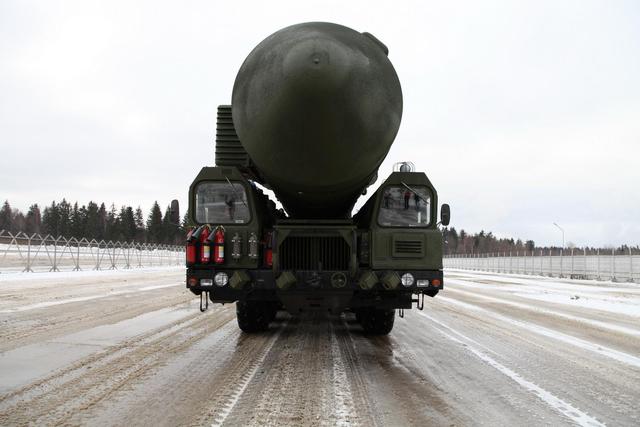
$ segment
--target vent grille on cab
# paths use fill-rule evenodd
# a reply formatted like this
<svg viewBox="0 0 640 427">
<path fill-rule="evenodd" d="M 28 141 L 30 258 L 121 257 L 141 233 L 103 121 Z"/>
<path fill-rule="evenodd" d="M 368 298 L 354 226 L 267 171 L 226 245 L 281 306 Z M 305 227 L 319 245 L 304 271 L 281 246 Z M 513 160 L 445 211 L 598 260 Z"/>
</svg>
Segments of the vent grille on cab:
<svg viewBox="0 0 640 427">
<path fill-rule="evenodd" d="M 283 270 L 348 270 L 351 253 L 350 247 L 343 237 L 339 236 L 332 237 L 326 236 L 319 237 L 313 236 L 289 236 L 284 240 L 279 249 L 280 267 Z"/>
<path fill-rule="evenodd" d="M 399 240 L 394 239 L 393 246 L 393 256 L 404 257 L 424 257 L 424 251 L 423 242 L 420 240 Z"/>
</svg>

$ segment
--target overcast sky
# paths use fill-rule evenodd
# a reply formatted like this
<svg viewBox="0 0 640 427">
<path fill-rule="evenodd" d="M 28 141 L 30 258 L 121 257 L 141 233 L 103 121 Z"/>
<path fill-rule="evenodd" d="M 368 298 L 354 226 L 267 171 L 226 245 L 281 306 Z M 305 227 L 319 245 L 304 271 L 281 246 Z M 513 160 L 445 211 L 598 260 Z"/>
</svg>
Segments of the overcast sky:
<svg viewBox="0 0 640 427">
<path fill-rule="evenodd" d="M 63 198 L 83 204 L 94 200 L 149 209 L 155 199 L 164 207 L 175 197 L 185 210 L 188 186 L 203 165 L 213 165 L 216 106 L 229 103 L 235 75 L 244 58 L 259 41 L 284 26 L 307 21 L 329 21 L 372 33 L 386 44 L 403 87 L 404 113 L 399 135 L 379 174 L 385 178 L 395 161 L 410 160 L 426 173 L 438 189 L 440 200 L 452 206 L 452 225 L 473 232 L 490 229 L 495 235 L 535 240 L 539 244 L 560 244 L 560 234 L 553 221 L 564 227 L 567 240 L 579 245 L 640 244 L 640 4 L 636 1 L 390 1 L 314 1 L 225 2 L 41 1 L 0 1 L 0 198 L 25 211 L 34 202 L 44 205 Z"/>
</svg>

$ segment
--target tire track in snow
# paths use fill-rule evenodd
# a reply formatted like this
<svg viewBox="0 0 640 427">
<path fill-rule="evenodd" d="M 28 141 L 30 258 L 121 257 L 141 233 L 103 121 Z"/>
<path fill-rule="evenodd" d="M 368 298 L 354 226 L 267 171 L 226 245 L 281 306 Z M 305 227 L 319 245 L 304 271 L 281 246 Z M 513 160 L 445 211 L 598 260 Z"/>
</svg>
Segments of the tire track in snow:
<svg viewBox="0 0 640 427">
<path fill-rule="evenodd" d="M 331 357 L 333 362 L 332 371 L 332 385 L 336 403 L 334 409 L 335 425 L 340 426 L 344 426 L 355 425 L 350 422 L 349 415 L 353 410 L 354 406 L 350 385 L 346 373 L 346 368 L 344 363 L 342 357 L 334 326 L 332 321 L 331 326 Z"/>
<path fill-rule="evenodd" d="M 102 294 L 83 297 L 77 297 L 53 301 L 42 302 L 13 308 L 0 310 L 0 314 L 20 312 L 27 311 L 35 309 L 48 307 L 77 302 L 81 302 L 104 298 L 115 296 L 137 293 L 150 291 L 164 288 L 180 286 L 184 286 L 184 283 L 171 283 L 171 284 L 147 286 L 145 287 L 128 290 L 107 292 Z"/>
<path fill-rule="evenodd" d="M 242 377 L 242 381 L 235 385 L 235 390 L 221 410 L 221 413 L 217 415 L 210 427 L 218 427 L 222 426 L 227 418 L 233 410 L 236 405 L 249 384 L 255 375 L 259 367 L 261 367 L 265 359 L 282 332 L 288 326 L 288 320 L 279 328 L 277 333 L 271 338 L 260 357 L 254 361 L 251 367 Z"/>
<path fill-rule="evenodd" d="M 590 319 L 540 307 L 532 305 L 509 300 L 501 298 L 484 295 L 461 290 L 449 287 L 446 292 L 456 293 L 488 301 L 525 309 L 564 318 L 566 319 L 588 324 L 597 328 L 608 329 L 615 332 L 623 333 L 629 335 L 640 336 L 640 330 L 630 328 L 606 322 Z"/>
<path fill-rule="evenodd" d="M 640 368 L 640 358 L 627 353 L 569 335 L 543 327 L 539 325 L 514 319 L 491 311 L 475 305 L 463 302 L 447 297 L 442 296 L 438 298 L 444 302 L 480 312 L 500 321 L 522 328 L 539 335 L 558 340 L 609 358 L 636 368 Z"/>
<path fill-rule="evenodd" d="M 482 351 L 470 344 L 474 341 L 440 321 L 426 314 L 419 312 L 418 314 L 425 317 L 435 324 L 439 325 L 442 328 L 434 328 L 445 337 L 461 345 L 468 351 L 484 362 L 498 371 L 508 377 L 522 387 L 534 394 L 546 404 L 580 426 L 588 427 L 605 426 L 596 419 L 581 411 L 569 403 L 561 399 L 532 382 L 524 378 L 518 373 L 503 365 Z M 442 329 L 445 329 L 452 333 L 447 333 Z"/>
</svg>

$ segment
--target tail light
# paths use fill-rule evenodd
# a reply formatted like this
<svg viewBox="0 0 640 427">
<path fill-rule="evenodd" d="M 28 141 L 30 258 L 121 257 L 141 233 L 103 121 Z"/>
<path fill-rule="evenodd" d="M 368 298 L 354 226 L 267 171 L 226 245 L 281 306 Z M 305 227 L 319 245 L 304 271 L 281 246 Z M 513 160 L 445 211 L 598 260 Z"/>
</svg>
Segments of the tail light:
<svg viewBox="0 0 640 427">
<path fill-rule="evenodd" d="M 211 248 L 210 244 L 208 240 L 210 232 L 207 224 L 203 230 L 200 236 L 201 247 L 200 256 L 200 263 L 209 263 L 211 258 Z"/>
<path fill-rule="evenodd" d="M 264 252 L 264 264 L 268 267 L 272 267 L 273 263 L 273 233 L 268 231 L 265 235 L 264 243 L 265 247 Z"/>
<path fill-rule="evenodd" d="M 216 264 L 223 264 L 225 259 L 224 248 L 224 239 L 225 241 L 224 229 L 222 226 L 218 226 L 215 230 L 213 234 L 213 259 Z"/>
</svg>

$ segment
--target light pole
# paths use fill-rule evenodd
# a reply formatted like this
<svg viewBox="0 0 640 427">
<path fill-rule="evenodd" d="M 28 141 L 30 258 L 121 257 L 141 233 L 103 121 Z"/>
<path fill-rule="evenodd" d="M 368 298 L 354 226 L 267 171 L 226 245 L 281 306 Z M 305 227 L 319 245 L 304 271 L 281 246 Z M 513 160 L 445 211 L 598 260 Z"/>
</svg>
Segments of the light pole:
<svg viewBox="0 0 640 427">
<path fill-rule="evenodd" d="M 565 240 L 564 229 L 558 225 L 558 224 L 554 222 L 553 224 L 562 232 L 562 249 L 564 249 L 565 245 Z"/>
</svg>

